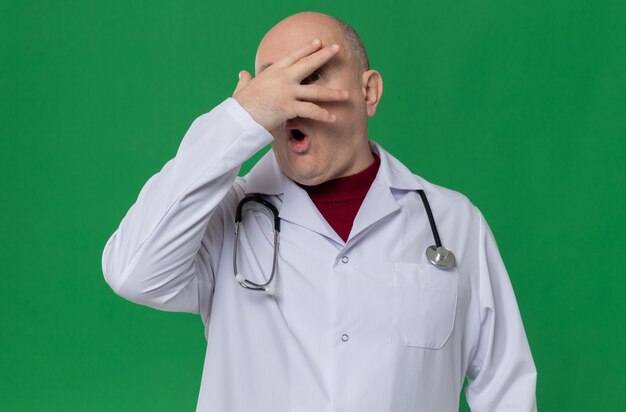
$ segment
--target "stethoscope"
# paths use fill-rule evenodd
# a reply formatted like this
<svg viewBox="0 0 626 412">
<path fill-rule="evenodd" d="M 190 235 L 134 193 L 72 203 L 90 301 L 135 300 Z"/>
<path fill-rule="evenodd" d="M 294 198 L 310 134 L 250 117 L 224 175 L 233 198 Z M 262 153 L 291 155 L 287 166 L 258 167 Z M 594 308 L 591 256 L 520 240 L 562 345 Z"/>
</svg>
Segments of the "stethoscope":
<svg viewBox="0 0 626 412">
<path fill-rule="evenodd" d="M 233 256 L 233 267 L 236 281 L 244 288 L 252 290 L 263 291 L 269 295 L 273 295 L 275 291 L 271 284 L 274 278 L 277 264 L 278 256 L 280 225 L 280 219 L 278 210 L 275 206 L 258 194 L 254 194 L 245 197 L 238 203 L 236 211 L 235 222 L 235 242 Z M 250 202 L 254 202 L 259 203 L 268 208 L 272 213 L 274 217 L 274 250 L 271 274 L 266 283 L 256 283 L 246 279 L 244 275 L 240 273 L 237 268 L 237 255 L 240 231 L 240 227 L 242 222 L 243 210 L 244 205 Z M 427 198 L 423 190 L 416 190 L 419 194 L 427 214 L 435 244 L 427 247 L 425 253 L 429 262 L 440 269 L 449 269 L 456 266 L 456 261 L 453 253 L 442 245 L 432 212 Z"/>
</svg>

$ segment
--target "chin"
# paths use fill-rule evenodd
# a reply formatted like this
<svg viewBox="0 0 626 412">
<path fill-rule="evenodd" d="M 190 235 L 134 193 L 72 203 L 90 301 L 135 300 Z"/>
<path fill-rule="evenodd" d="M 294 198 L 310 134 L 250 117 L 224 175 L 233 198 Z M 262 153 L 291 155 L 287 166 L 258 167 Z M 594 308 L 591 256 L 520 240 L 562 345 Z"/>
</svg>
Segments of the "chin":
<svg viewBox="0 0 626 412">
<path fill-rule="evenodd" d="M 293 180 L 297 183 L 303 186 L 316 186 L 321 184 L 325 182 L 326 180 L 319 178 L 317 179 L 291 179 Z"/>
<path fill-rule="evenodd" d="M 309 186 L 314 186 L 323 183 L 327 180 L 324 171 L 317 168 L 303 168 L 299 170 L 292 169 L 290 175 L 287 175 L 294 181 L 302 185 Z"/>
<path fill-rule="evenodd" d="M 296 183 L 307 186 L 314 186 L 323 183 L 328 180 L 332 161 L 320 161 L 318 153 L 310 153 L 299 155 L 295 155 L 289 152 L 285 153 L 275 151 L 276 160 L 280 168 L 285 175 Z"/>
<path fill-rule="evenodd" d="M 297 183 L 298 183 L 305 186 L 315 186 L 320 184 L 324 182 L 323 178 L 319 176 L 311 176 L 293 175 L 295 176 L 290 176 L 291 179 Z"/>
</svg>

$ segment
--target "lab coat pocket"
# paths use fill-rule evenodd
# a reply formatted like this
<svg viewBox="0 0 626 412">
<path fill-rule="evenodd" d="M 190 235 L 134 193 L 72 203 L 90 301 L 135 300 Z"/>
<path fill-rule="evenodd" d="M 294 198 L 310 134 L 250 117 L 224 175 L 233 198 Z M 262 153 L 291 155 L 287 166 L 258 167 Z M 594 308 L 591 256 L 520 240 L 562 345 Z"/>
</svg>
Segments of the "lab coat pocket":
<svg viewBox="0 0 626 412">
<path fill-rule="evenodd" d="M 407 346 L 434 349 L 441 349 L 445 344 L 453 331 L 458 295 L 458 273 L 456 269 L 440 269 L 430 264 L 406 263 L 395 263 L 393 267 L 394 297 L 394 314 L 393 321 L 396 328 Z"/>
</svg>

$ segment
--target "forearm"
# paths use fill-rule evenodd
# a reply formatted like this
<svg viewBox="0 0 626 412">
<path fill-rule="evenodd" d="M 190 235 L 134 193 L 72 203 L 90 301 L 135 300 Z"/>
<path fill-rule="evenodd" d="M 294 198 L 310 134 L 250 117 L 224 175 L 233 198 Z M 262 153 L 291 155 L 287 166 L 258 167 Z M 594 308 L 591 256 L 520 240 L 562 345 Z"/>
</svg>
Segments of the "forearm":
<svg viewBox="0 0 626 412">
<path fill-rule="evenodd" d="M 198 312 L 197 289 L 201 283 L 209 282 L 207 273 L 197 274 L 194 261 L 211 215 L 232 186 L 242 163 L 271 141 L 271 135 L 251 118 L 233 99 L 228 99 L 210 112 L 196 119 L 184 137 L 175 157 L 166 163 L 162 170 L 150 178 L 141 191 L 137 199 L 105 246 L 102 262 L 105 279 L 115 292 L 129 300 L 164 310 Z M 214 238 L 221 238 L 219 233 Z"/>
<path fill-rule="evenodd" d="M 478 240 L 480 247 L 479 305 L 480 321 L 480 336 L 475 356 L 469 367 L 468 376 L 470 382 L 467 388 L 466 397 L 472 411 L 500 411 L 531 412 L 536 411 L 535 389 L 536 385 L 536 370 L 531 353 L 514 293 L 505 267 L 492 234 L 485 221 L 481 218 L 481 233 Z"/>
</svg>

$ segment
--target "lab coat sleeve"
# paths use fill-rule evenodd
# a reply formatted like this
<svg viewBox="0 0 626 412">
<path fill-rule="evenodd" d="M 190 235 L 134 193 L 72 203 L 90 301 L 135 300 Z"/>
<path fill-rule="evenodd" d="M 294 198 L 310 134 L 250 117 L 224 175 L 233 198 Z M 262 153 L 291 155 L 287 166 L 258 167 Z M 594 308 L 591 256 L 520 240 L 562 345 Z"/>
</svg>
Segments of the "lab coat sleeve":
<svg viewBox="0 0 626 412">
<path fill-rule="evenodd" d="M 192 124 L 182 140 L 175 157 L 167 162 L 162 169 L 147 181 L 136 200 L 106 244 L 102 255 L 102 266 L 105 279 L 115 292 L 128 300 L 162 310 L 207 314 L 207 301 L 212 299 L 214 280 L 212 271 L 223 240 L 223 227 L 220 216 L 209 220 L 234 184 L 241 164 L 270 142 L 273 137 L 260 125 L 233 98 L 229 98 L 211 111 L 197 118 Z"/>
<path fill-rule="evenodd" d="M 478 412 L 509 411 L 521 412 L 536 411 L 535 387 L 536 383 L 536 371 L 512 287 L 505 267 L 499 253 L 494 237 L 482 215 L 477 211 L 480 216 L 480 225 L 477 248 L 479 255 L 478 305 L 480 324 L 480 335 L 478 344 L 468 370 L 467 376 L 469 382 L 466 389 L 466 398 L 472 411 Z"/>
</svg>

